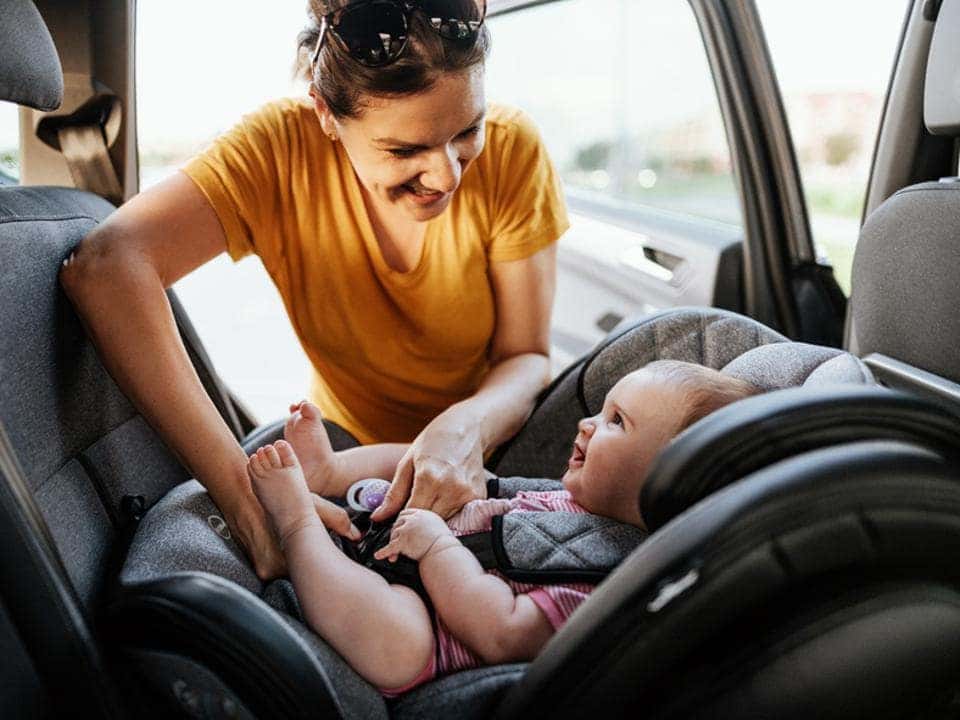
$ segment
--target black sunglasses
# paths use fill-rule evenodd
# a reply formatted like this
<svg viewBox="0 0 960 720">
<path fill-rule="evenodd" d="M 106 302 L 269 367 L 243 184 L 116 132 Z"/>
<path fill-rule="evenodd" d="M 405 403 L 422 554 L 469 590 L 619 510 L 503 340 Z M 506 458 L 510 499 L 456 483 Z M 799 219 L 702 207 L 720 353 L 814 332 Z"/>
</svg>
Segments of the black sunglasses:
<svg viewBox="0 0 960 720">
<path fill-rule="evenodd" d="M 407 42 L 410 16 L 415 11 L 423 12 L 432 27 L 442 38 L 453 41 L 465 41 L 475 39 L 486 15 L 486 0 L 358 0 L 342 8 L 322 16 L 320 33 L 312 61 L 313 66 L 317 62 L 328 31 L 333 33 L 355 60 L 368 67 L 379 67 L 392 63 L 402 54 Z"/>
</svg>

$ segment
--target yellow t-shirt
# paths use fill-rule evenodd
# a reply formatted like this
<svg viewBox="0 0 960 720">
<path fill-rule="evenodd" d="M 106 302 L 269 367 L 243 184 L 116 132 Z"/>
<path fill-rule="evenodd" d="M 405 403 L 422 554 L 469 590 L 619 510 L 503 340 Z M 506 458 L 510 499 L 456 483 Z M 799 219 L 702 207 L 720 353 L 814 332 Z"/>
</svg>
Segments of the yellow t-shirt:
<svg viewBox="0 0 960 720">
<path fill-rule="evenodd" d="M 485 149 L 466 172 L 446 211 L 428 222 L 420 263 L 406 274 L 391 269 L 384 261 L 365 208 L 358 179 L 341 145 L 326 138 L 309 100 L 286 99 L 269 103 L 239 123 L 183 168 L 210 201 L 225 231 L 228 252 L 235 261 L 256 252 L 278 289 L 295 331 L 314 369 L 312 397 L 327 416 L 363 442 L 410 441 L 439 412 L 474 393 L 488 370 L 488 350 L 495 323 L 494 302 L 488 270 L 488 263 L 526 258 L 558 239 L 568 226 L 561 186 L 534 125 L 523 112 L 492 104 L 487 111 Z"/>
</svg>

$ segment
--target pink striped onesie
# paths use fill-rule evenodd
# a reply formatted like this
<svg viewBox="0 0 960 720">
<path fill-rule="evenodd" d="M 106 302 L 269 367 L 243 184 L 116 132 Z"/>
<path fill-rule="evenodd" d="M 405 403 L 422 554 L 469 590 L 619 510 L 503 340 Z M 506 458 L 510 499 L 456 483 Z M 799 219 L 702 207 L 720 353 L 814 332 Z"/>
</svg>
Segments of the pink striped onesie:
<svg viewBox="0 0 960 720">
<path fill-rule="evenodd" d="M 544 512 L 559 511 L 581 513 L 588 512 L 575 503 L 566 490 L 556 491 L 520 491 L 514 498 L 477 500 L 470 502 L 448 521 L 448 525 L 456 536 L 487 531 L 491 531 L 492 517 L 517 512 Z M 504 580 L 517 595 L 526 593 L 542 611 L 556 631 L 592 591 L 594 586 L 587 584 L 537 585 L 516 582 L 508 579 L 496 570 L 487 570 Z M 437 616 L 435 620 L 436 651 L 433 659 L 419 676 L 405 687 L 380 691 L 387 697 L 394 697 L 430 680 L 436 676 L 481 666 L 483 662 L 455 637 Z"/>
</svg>

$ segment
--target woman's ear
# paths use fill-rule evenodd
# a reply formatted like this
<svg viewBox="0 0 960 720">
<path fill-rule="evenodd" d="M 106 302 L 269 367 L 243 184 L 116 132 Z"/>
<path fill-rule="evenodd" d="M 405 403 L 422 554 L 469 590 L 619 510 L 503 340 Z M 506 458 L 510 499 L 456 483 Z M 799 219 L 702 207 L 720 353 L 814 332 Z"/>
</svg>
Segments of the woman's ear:
<svg viewBox="0 0 960 720">
<path fill-rule="evenodd" d="M 314 109 L 321 125 L 322 130 L 332 141 L 336 141 L 338 137 L 336 121 L 328 106 L 321 96 L 320 96 L 311 85 L 309 92 L 314 104 Z"/>
</svg>

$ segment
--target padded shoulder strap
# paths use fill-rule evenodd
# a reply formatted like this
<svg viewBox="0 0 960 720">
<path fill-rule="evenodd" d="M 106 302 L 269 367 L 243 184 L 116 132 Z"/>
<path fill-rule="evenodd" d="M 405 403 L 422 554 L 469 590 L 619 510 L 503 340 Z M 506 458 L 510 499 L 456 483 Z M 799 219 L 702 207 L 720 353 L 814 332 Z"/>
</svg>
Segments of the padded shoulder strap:
<svg viewBox="0 0 960 720">
<path fill-rule="evenodd" d="M 599 583 L 647 538 L 647 534 L 637 527 L 608 518 L 589 514 L 558 512 L 515 512 L 508 515 L 494 517 L 492 521 L 491 546 L 499 570 L 510 579 L 520 582 L 543 584 L 564 583 Z"/>
</svg>

